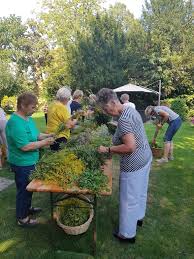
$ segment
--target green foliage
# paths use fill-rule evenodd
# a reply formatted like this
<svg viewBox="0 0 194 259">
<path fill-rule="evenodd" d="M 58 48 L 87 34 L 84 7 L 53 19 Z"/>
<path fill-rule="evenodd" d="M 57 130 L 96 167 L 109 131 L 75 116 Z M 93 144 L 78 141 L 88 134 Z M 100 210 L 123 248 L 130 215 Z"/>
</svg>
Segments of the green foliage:
<svg viewBox="0 0 194 259">
<path fill-rule="evenodd" d="M 147 1 L 144 9 L 142 23 L 143 21 L 144 28 L 147 33 L 147 51 L 145 52 L 144 59 L 146 62 L 144 72 L 145 76 L 147 73 L 147 78 L 153 81 L 162 79 L 162 92 L 166 95 L 170 95 L 174 97 L 178 95 L 193 92 L 193 61 L 191 53 L 193 52 L 192 43 L 194 39 L 192 33 L 194 25 L 192 21 L 192 1 L 176 0 L 169 1 L 163 0 L 150 0 L 152 1 Z"/>
<path fill-rule="evenodd" d="M 93 171 L 100 168 L 104 163 L 108 157 L 108 155 L 106 154 L 99 154 L 98 150 L 97 152 L 97 147 L 95 147 L 90 144 L 87 145 L 77 146 L 71 150 L 73 150 L 73 151 L 76 155 L 82 162 L 83 160 L 86 166 L 86 169 L 89 170 Z"/>
<path fill-rule="evenodd" d="M 17 98 L 15 96 L 7 97 L 9 96 L 4 96 L 1 102 L 1 106 L 7 114 L 9 114 L 15 111 L 16 109 Z"/>
<path fill-rule="evenodd" d="M 194 94 L 190 95 L 184 95 L 180 97 L 183 98 L 187 101 L 186 102 L 187 106 L 191 109 L 194 109 Z"/>
<path fill-rule="evenodd" d="M 108 177 L 101 172 L 103 171 L 97 170 L 86 170 L 80 178 L 78 182 L 79 187 L 82 189 L 87 189 L 91 190 L 95 193 L 100 193 L 98 192 L 103 191 L 106 189 L 108 182 Z"/>
<path fill-rule="evenodd" d="M 192 110 L 189 110 L 188 114 L 188 118 L 194 118 L 194 109 L 190 109 Z"/>
<path fill-rule="evenodd" d="M 76 182 L 76 181 L 85 169 L 84 163 L 79 159 L 78 159 L 76 155 L 70 151 L 66 149 L 61 150 L 61 151 L 53 153 L 54 152 L 47 153 L 44 155 L 42 157 L 39 161 L 34 172 L 31 177 L 31 179 L 38 179 L 43 180 L 49 183 L 55 183 L 65 189 L 69 187 Z"/>
<path fill-rule="evenodd" d="M 112 88 L 125 83 L 129 80 L 128 79 L 124 69 L 127 65 L 126 61 L 127 57 L 125 54 L 124 49 L 126 46 L 126 39 L 124 33 L 121 28 L 120 24 L 115 21 L 109 14 L 104 11 L 91 18 L 88 24 L 89 26 L 88 32 L 86 35 L 80 33 L 78 34 L 77 43 L 72 49 L 70 53 L 70 58 L 72 62 L 69 65 L 70 72 L 72 76 L 72 85 L 77 86 L 83 89 L 90 89 L 95 92 L 103 87 L 107 87 Z"/>
<path fill-rule="evenodd" d="M 59 210 L 60 216 L 60 222 L 66 226 L 70 226 L 74 227 L 75 226 L 79 226 L 85 223 L 88 219 L 90 215 L 90 205 L 87 203 L 81 200 L 73 198 L 69 198 L 59 203 L 58 205 L 61 206 Z"/>
<path fill-rule="evenodd" d="M 182 119 L 182 120 L 186 120 L 187 118 L 188 110 L 188 106 L 187 108 L 186 102 L 185 100 L 180 98 L 177 98 L 173 100 L 171 104 L 171 109 L 177 113 Z"/>
<path fill-rule="evenodd" d="M 95 109 L 93 116 L 93 120 L 96 124 L 100 126 L 101 125 L 106 124 L 111 120 L 111 116 L 110 116 L 106 114 L 102 112 L 104 111 L 97 109 Z"/>
</svg>

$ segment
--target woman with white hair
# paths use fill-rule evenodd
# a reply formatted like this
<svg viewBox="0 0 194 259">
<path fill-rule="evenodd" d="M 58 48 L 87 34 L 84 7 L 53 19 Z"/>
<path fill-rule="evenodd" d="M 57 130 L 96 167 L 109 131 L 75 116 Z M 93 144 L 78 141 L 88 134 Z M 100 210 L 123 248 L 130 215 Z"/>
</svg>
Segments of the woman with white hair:
<svg viewBox="0 0 194 259">
<path fill-rule="evenodd" d="M 160 129 L 163 127 L 164 123 L 168 123 L 168 127 L 166 133 L 165 131 L 164 140 L 164 153 L 162 158 L 157 160 L 158 163 L 165 163 L 169 161 L 170 160 L 174 160 L 173 153 L 173 142 L 172 140 L 174 136 L 180 127 L 182 123 L 180 116 L 168 107 L 166 106 L 148 106 L 145 110 L 145 114 L 147 117 L 154 118 L 156 121 L 156 130 L 154 136 L 152 140 L 152 144 L 155 145 L 156 143 L 156 138 L 158 134 Z"/>
<path fill-rule="evenodd" d="M 71 116 L 67 107 L 67 104 L 71 97 L 71 90 L 67 87 L 61 87 L 57 92 L 55 101 L 49 105 L 48 110 L 48 112 L 47 133 L 56 133 L 56 132 L 62 122 L 65 126 L 65 129 L 59 133 L 58 137 L 55 141 L 55 143 L 50 146 L 51 150 L 55 151 L 59 151 L 61 143 L 65 144 L 70 136 L 70 129 L 74 127 L 77 121 L 78 120 L 71 120 Z"/>
<path fill-rule="evenodd" d="M 135 109 L 136 109 L 136 107 L 134 103 L 130 102 L 129 103 L 129 99 L 130 99 L 128 94 L 125 93 L 121 95 L 120 99 L 122 102 L 124 107 L 129 107 L 129 106 Z"/>
<path fill-rule="evenodd" d="M 102 88 L 97 95 L 97 103 L 106 114 L 119 117 L 116 131 L 113 137 L 113 145 L 108 147 L 100 146 L 98 150 L 101 153 L 120 154 L 120 160 L 119 207 L 119 228 L 114 232 L 114 236 L 121 241 L 131 243 L 135 242 L 136 231 L 137 225 L 142 227 L 143 220 L 146 210 L 147 192 L 150 168 L 151 167 L 152 155 L 144 128 L 143 122 L 139 113 L 134 108 L 130 107 L 124 108 L 118 99 L 116 94 L 112 89 Z"/>
<path fill-rule="evenodd" d="M 73 94 L 73 99 L 70 105 L 71 110 L 71 114 L 72 114 L 77 111 L 82 109 L 81 100 L 82 102 L 83 95 L 83 91 L 77 89 Z"/>
</svg>

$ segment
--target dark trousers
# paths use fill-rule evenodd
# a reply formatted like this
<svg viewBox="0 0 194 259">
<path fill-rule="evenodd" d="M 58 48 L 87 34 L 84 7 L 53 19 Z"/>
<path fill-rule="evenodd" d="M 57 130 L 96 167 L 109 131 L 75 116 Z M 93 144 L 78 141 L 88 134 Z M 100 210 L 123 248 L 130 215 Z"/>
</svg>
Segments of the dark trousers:
<svg viewBox="0 0 194 259">
<path fill-rule="evenodd" d="M 11 168 L 12 170 L 15 174 L 15 181 L 17 190 L 16 197 L 16 218 L 18 219 L 22 219 L 27 217 L 29 212 L 29 208 L 31 207 L 32 195 L 34 193 L 26 191 L 26 186 L 27 186 L 29 182 L 29 178 L 30 174 L 34 171 L 35 167 L 34 165 L 30 166 L 21 166 L 11 165 Z"/>
<path fill-rule="evenodd" d="M 61 137 L 61 138 L 56 139 L 54 143 L 55 144 L 50 145 L 50 149 L 53 151 L 59 151 L 61 149 L 61 145 L 64 144 L 68 143 L 67 142 L 67 139 L 65 137 Z"/>
<path fill-rule="evenodd" d="M 47 125 L 47 119 L 48 117 L 46 112 L 44 115 L 45 117 L 45 121 Z"/>
</svg>

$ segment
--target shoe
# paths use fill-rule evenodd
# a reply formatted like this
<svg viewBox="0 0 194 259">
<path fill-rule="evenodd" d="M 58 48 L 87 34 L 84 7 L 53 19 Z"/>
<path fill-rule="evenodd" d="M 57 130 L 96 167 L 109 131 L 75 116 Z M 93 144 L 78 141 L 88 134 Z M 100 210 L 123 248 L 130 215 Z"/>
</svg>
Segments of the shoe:
<svg viewBox="0 0 194 259">
<path fill-rule="evenodd" d="M 36 219 L 31 219 L 28 217 L 27 217 L 23 219 L 18 219 L 17 223 L 19 225 L 17 226 L 24 227 L 33 227 L 37 225 L 38 223 Z"/>
<path fill-rule="evenodd" d="M 31 207 L 29 210 L 28 214 L 31 215 L 37 214 L 41 212 L 43 210 L 41 208 L 35 207 Z"/>
<path fill-rule="evenodd" d="M 174 157 L 173 156 L 169 156 L 168 159 L 169 161 L 173 161 L 174 159 Z"/>
<path fill-rule="evenodd" d="M 134 244 L 136 239 L 134 238 L 136 237 L 130 238 L 125 238 L 120 236 L 118 232 L 119 231 L 114 231 L 113 234 L 113 236 L 119 240 L 121 242 L 125 243 L 129 243 Z"/>
<path fill-rule="evenodd" d="M 137 226 L 138 226 L 142 227 L 143 225 L 143 220 L 138 220 L 137 222 Z"/>
<path fill-rule="evenodd" d="M 168 159 L 166 158 L 161 157 L 163 158 L 155 160 L 158 162 L 156 163 L 162 164 L 163 163 L 167 163 L 168 161 Z"/>
</svg>

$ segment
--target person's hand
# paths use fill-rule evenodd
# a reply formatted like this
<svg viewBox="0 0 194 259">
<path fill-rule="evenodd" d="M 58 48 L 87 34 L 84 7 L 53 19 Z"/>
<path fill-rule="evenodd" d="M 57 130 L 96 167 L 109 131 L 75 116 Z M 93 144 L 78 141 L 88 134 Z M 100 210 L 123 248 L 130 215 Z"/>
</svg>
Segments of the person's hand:
<svg viewBox="0 0 194 259">
<path fill-rule="evenodd" d="M 47 134 L 46 137 L 47 138 L 56 136 L 55 135 L 55 133 L 49 133 L 51 134 Z"/>
<path fill-rule="evenodd" d="M 94 114 L 94 111 L 90 110 L 88 110 L 85 112 L 85 116 L 89 118 L 90 117 Z"/>
<path fill-rule="evenodd" d="M 49 137 L 47 139 L 46 137 L 43 141 L 45 146 L 46 145 L 50 145 L 54 143 L 55 139 L 53 137 Z"/>
<path fill-rule="evenodd" d="M 155 126 L 159 129 L 161 129 L 163 125 L 160 123 L 159 123 Z"/>
<path fill-rule="evenodd" d="M 101 153 L 108 153 L 108 148 L 104 146 L 101 146 L 98 148 L 98 152 Z"/>
<path fill-rule="evenodd" d="M 66 122 L 66 127 L 69 129 L 74 128 L 78 121 L 77 119 L 71 119 Z"/>
</svg>

